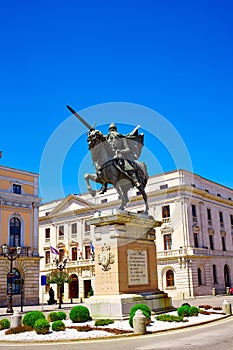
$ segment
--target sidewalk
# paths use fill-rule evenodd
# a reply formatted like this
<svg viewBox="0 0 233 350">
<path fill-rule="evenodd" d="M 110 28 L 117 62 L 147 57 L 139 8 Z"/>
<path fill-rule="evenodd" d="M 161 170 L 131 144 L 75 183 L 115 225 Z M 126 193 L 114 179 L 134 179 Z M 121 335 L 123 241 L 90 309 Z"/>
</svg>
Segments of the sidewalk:
<svg viewBox="0 0 233 350">
<path fill-rule="evenodd" d="M 193 298 L 178 300 L 172 300 L 172 304 L 176 309 L 184 303 L 188 303 L 192 306 L 209 305 L 214 307 L 219 306 L 223 307 L 222 306 L 223 303 L 226 298 L 232 305 L 233 307 L 233 295 L 221 295 L 213 296 L 209 295 L 211 296 L 202 296 Z M 61 309 L 58 309 L 58 304 L 50 305 L 46 304 L 42 305 L 42 304 L 38 305 L 28 306 L 23 306 L 23 311 L 22 313 L 25 314 L 26 312 L 36 310 L 44 312 L 46 314 L 53 311 L 63 311 L 67 313 L 68 314 L 72 307 L 73 307 L 80 304 L 80 303 L 64 303 L 61 305 Z M 6 313 L 7 306 L 0 308 L 0 318 L 5 317 L 11 317 L 11 314 Z M 14 312 L 14 313 L 18 311 L 19 312 L 21 313 L 21 308 L 20 306 L 13 306 Z M 85 302 L 80 305 L 85 306 Z"/>
<path fill-rule="evenodd" d="M 210 295 L 211 296 L 200 296 L 198 297 L 181 300 L 173 300 L 172 302 L 174 307 L 178 308 L 180 306 L 184 303 L 188 303 L 192 306 L 194 306 L 207 305 L 207 304 L 214 307 L 219 306 L 223 307 L 221 306 L 226 298 L 233 306 L 233 295 L 218 295 L 214 296 Z"/>
</svg>

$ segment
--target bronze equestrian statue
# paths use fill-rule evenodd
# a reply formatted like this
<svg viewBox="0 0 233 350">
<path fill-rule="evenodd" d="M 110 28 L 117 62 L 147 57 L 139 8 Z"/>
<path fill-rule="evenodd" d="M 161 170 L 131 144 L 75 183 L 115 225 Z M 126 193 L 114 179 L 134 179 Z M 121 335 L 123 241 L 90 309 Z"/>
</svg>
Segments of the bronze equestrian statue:
<svg viewBox="0 0 233 350">
<path fill-rule="evenodd" d="M 118 132 L 115 124 L 111 123 L 109 127 L 109 131 L 106 136 L 100 131 L 89 124 L 69 106 L 66 107 L 89 129 L 87 141 L 89 149 L 92 155 L 92 159 L 96 170 L 96 174 L 85 174 L 85 178 L 88 190 L 95 197 L 96 191 L 91 188 L 90 180 L 101 184 L 100 194 L 103 194 L 107 189 L 108 184 L 112 184 L 117 191 L 121 200 L 120 210 L 124 210 L 125 207 L 129 200 L 127 193 L 130 188 L 136 187 L 142 195 L 145 203 L 145 208 L 144 213 L 148 215 L 148 208 L 147 196 L 145 191 L 145 187 L 147 183 L 148 177 L 146 166 L 144 163 L 138 161 L 143 147 L 144 139 L 144 134 L 138 134 L 139 125 L 130 133 L 126 135 L 123 135 Z"/>
</svg>

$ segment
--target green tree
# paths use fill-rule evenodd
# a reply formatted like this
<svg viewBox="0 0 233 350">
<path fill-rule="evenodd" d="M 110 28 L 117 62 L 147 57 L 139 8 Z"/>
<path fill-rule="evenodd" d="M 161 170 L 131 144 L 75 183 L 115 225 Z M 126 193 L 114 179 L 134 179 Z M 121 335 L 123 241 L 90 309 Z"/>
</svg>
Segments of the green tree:
<svg viewBox="0 0 233 350">
<path fill-rule="evenodd" d="M 65 283 L 69 283 L 73 280 L 72 279 L 66 271 L 56 270 L 54 270 L 46 276 L 47 285 L 48 284 L 57 284 L 58 293 L 59 297 L 59 309 L 61 309 L 62 299 L 62 285 Z"/>
</svg>

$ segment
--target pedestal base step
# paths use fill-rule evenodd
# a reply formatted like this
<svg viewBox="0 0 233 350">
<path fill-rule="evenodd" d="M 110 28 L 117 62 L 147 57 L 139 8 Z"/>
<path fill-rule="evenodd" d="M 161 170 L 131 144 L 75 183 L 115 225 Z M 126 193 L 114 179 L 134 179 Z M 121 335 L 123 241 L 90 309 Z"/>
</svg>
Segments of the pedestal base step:
<svg viewBox="0 0 233 350">
<path fill-rule="evenodd" d="M 89 308 L 92 319 L 104 319 L 108 318 L 116 320 L 128 319 L 131 308 L 136 304 L 143 304 L 147 305 L 150 309 L 156 313 L 165 312 L 169 311 L 174 310 L 174 307 L 172 306 L 171 299 L 166 293 L 156 291 L 156 294 L 127 294 L 111 295 L 93 296 L 88 299 L 85 304 Z"/>
</svg>

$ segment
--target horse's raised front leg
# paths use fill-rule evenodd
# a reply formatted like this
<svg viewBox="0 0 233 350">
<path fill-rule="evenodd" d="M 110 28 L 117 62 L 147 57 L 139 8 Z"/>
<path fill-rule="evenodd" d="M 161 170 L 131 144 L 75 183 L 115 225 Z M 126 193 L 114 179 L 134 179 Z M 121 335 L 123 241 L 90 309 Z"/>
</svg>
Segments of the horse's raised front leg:
<svg viewBox="0 0 233 350">
<path fill-rule="evenodd" d="M 92 189 L 90 184 L 90 180 L 94 182 L 97 182 L 97 175 L 93 174 L 86 174 L 85 173 L 84 178 L 86 182 L 87 188 L 90 193 L 93 197 L 96 195 L 96 191 Z"/>
</svg>

